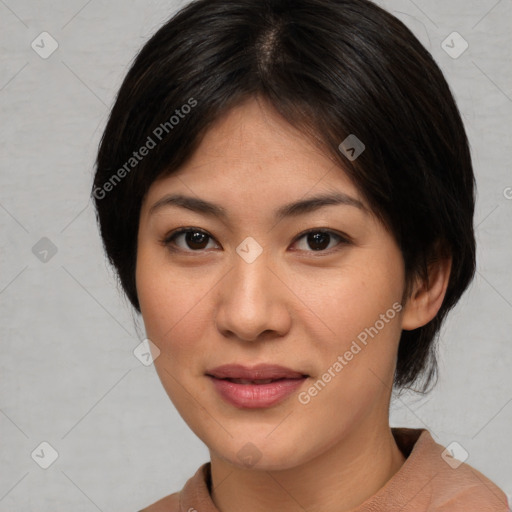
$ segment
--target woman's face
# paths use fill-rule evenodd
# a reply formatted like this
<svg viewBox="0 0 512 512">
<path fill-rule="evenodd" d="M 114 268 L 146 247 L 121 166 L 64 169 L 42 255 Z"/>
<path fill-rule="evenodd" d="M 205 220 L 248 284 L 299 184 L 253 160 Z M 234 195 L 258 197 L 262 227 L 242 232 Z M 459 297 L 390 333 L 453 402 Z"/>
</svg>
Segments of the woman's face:
<svg viewBox="0 0 512 512">
<path fill-rule="evenodd" d="M 404 267 L 401 253 L 390 233 L 370 214 L 364 200 L 344 172 L 275 113 L 253 100 L 232 110 L 209 131 L 194 155 L 176 174 L 154 182 L 142 206 L 138 238 L 136 277 L 138 295 L 147 336 L 161 351 L 154 363 L 164 388 L 184 420 L 218 458 L 240 466 L 257 463 L 259 468 L 291 468 L 346 442 L 388 428 L 388 406 L 403 318 L 400 303 L 404 287 Z M 256 365 L 278 365 L 297 373 L 250 373 Z M 289 207 L 317 197 L 338 195 L 342 199 L 336 204 L 308 203 L 304 206 Z M 221 374 L 214 370 L 223 365 L 243 365 L 249 374 Z M 285 379 L 265 384 L 253 381 L 259 378 Z M 237 376 L 248 379 L 240 382 L 220 378 Z M 199 209 L 199 200 L 214 206 Z M 190 231 L 172 236 L 177 230 L 185 228 Z"/>
</svg>

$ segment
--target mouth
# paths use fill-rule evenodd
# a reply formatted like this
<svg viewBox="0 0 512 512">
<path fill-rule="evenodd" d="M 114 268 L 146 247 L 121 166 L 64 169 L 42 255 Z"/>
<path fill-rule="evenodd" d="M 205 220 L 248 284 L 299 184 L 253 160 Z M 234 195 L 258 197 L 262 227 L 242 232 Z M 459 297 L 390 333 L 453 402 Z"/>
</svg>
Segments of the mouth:
<svg viewBox="0 0 512 512">
<path fill-rule="evenodd" d="M 271 364 L 260 364 L 250 367 L 238 364 L 226 364 L 206 371 L 206 375 L 221 379 L 228 379 L 253 382 L 260 381 L 286 379 L 295 379 L 309 376 L 302 373 L 283 366 Z"/>
<path fill-rule="evenodd" d="M 236 407 L 249 409 L 266 408 L 276 405 L 288 397 L 303 384 L 309 375 L 281 366 L 264 364 L 252 367 L 247 367 L 240 365 L 225 365 L 207 371 L 205 376 L 209 377 L 215 389 L 225 401 Z"/>
</svg>

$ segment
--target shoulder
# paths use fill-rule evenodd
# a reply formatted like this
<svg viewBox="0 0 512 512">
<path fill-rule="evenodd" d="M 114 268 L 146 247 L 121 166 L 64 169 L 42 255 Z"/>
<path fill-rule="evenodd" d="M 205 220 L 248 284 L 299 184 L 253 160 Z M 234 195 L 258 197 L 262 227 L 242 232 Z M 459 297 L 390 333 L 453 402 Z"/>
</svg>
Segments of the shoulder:
<svg viewBox="0 0 512 512">
<path fill-rule="evenodd" d="M 470 511 L 487 512 L 508 512 L 509 508 L 506 495 L 496 484 L 470 465 L 464 463 L 455 469 L 448 467 L 449 471 L 447 470 L 440 472 L 435 479 L 437 481 L 438 491 L 434 496 L 434 500 L 436 504 L 435 510 L 440 512 L 457 511 L 472 512 Z"/>
<path fill-rule="evenodd" d="M 145 508 L 138 512 L 179 512 L 179 492 L 176 492 L 157 501 Z"/>
<path fill-rule="evenodd" d="M 423 468 L 428 470 L 430 480 L 429 484 L 431 499 L 431 510 L 438 512 L 508 512 L 509 508 L 506 495 L 495 483 L 469 464 L 456 460 L 453 456 L 452 451 L 435 442 L 426 430 L 419 439 L 418 448 L 417 469 Z"/>
<path fill-rule="evenodd" d="M 450 443 L 447 448 L 435 441 L 429 431 L 424 429 L 393 428 L 392 431 L 398 446 L 405 457 L 405 462 L 393 478 L 389 481 L 379 499 L 379 503 L 396 503 L 402 507 L 395 507 L 406 512 L 509 512 L 506 495 L 498 486 L 472 466 L 462 461 L 467 459 L 467 452 L 457 443 Z M 457 460 L 458 453 L 463 455 Z"/>
</svg>

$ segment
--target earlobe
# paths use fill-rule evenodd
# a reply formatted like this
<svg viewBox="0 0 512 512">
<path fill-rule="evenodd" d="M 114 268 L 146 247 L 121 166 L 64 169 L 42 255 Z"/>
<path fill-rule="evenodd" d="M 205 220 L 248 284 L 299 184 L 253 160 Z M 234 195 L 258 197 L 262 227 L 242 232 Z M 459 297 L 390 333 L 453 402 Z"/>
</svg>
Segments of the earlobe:
<svg viewBox="0 0 512 512">
<path fill-rule="evenodd" d="M 451 258 L 443 258 L 431 263 L 428 268 L 428 280 L 417 278 L 410 294 L 404 305 L 402 320 L 402 329 L 407 330 L 413 330 L 427 324 L 435 317 L 443 302 L 448 284 L 451 268 Z"/>
</svg>

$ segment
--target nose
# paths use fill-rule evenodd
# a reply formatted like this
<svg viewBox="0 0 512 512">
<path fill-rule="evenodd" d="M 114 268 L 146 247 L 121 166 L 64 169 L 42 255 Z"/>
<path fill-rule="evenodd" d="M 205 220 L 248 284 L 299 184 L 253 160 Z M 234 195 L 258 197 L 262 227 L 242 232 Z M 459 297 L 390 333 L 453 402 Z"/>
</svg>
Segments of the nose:
<svg viewBox="0 0 512 512">
<path fill-rule="evenodd" d="M 220 283 L 217 294 L 216 315 L 217 328 L 223 336 L 244 341 L 260 341 L 284 336 L 289 330 L 291 325 L 290 306 L 290 292 L 283 283 L 284 279 L 278 276 L 278 272 L 269 266 L 268 260 L 263 253 L 253 262 L 249 263 L 237 255 L 234 262 L 234 267 Z"/>
</svg>

